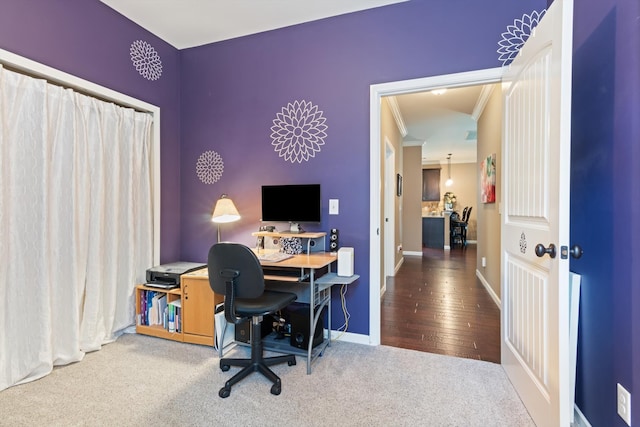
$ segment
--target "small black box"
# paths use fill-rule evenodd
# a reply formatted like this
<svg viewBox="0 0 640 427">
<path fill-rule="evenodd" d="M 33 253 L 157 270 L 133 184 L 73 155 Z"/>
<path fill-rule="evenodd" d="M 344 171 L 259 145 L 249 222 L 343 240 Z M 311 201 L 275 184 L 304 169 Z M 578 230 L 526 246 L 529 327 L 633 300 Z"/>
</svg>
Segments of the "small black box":
<svg viewBox="0 0 640 427">
<path fill-rule="evenodd" d="M 235 340 L 240 342 L 249 343 L 250 341 L 250 335 L 251 321 L 246 321 L 235 325 Z M 261 323 L 262 338 L 263 338 L 271 333 L 273 329 L 273 317 L 269 315 L 263 317 L 263 321 Z"/>
<path fill-rule="evenodd" d="M 308 348 L 310 327 L 309 310 L 309 306 L 300 304 L 301 305 L 293 304 L 287 307 L 288 320 L 290 321 L 291 327 L 290 345 L 294 347 L 306 350 Z M 324 322 L 323 313 L 321 313 L 315 328 L 313 342 L 313 347 L 315 347 L 323 342 L 323 328 Z"/>
</svg>

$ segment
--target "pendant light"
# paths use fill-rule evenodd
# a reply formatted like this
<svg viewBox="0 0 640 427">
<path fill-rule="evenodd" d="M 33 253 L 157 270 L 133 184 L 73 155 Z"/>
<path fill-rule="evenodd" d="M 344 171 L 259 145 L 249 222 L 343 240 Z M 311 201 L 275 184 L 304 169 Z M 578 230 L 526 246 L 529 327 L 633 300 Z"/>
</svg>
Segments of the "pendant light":
<svg viewBox="0 0 640 427">
<path fill-rule="evenodd" d="M 450 153 L 449 153 L 447 158 L 448 164 L 448 178 L 445 183 L 445 186 L 449 187 L 450 186 L 453 184 L 453 181 L 451 177 L 451 158 L 452 154 Z"/>
</svg>

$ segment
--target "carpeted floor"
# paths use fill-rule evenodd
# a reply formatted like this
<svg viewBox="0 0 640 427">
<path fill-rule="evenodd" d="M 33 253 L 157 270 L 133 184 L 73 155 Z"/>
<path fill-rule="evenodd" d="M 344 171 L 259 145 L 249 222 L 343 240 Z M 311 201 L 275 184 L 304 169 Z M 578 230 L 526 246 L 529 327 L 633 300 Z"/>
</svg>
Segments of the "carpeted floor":
<svg viewBox="0 0 640 427">
<path fill-rule="evenodd" d="M 477 426 L 530 426 L 534 425 L 499 364 L 419 352 L 383 346 L 374 347 L 335 341 L 312 366 L 312 375 L 306 375 L 306 359 L 299 357 L 297 366 L 278 365 L 273 369 L 282 379 L 282 393 L 278 396 L 270 395 L 270 383 L 256 372 L 233 388 L 229 398 L 218 398 L 218 390 L 237 368 L 222 373 L 218 366 L 219 359 L 212 348 L 175 342 L 134 334 L 126 334 L 97 352 L 87 354 L 82 362 L 57 368 L 47 377 L 0 392 L 0 426 L 124 426 L 161 425 L 184 426 Z M 249 348 L 237 347 L 230 354 L 241 357 L 248 355 Z"/>
</svg>

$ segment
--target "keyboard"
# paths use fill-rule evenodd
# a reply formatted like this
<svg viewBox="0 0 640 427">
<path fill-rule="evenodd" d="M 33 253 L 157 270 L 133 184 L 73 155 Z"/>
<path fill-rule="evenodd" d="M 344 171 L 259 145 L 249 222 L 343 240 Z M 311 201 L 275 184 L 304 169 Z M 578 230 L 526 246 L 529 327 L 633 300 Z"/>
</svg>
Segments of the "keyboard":
<svg viewBox="0 0 640 427">
<path fill-rule="evenodd" d="M 279 262 L 293 257 L 293 255 L 280 252 L 273 252 L 269 253 L 265 253 L 259 254 L 257 256 L 260 261 L 273 262 Z"/>
</svg>

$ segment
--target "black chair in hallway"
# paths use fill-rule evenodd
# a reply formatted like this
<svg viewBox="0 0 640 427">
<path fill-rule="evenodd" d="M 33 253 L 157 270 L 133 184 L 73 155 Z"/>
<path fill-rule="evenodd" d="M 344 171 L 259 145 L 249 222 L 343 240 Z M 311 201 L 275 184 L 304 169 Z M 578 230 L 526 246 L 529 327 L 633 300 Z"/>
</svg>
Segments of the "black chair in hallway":
<svg viewBox="0 0 640 427">
<path fill-rule="evenodd" d="M 296 365 L 295 355 L 276 356 L 267 358 L 263 357 L 262 328 L 261 324 L 264 316 L 282 309 L 296 300 L 297 294 L 265 290 L 264 274 L 258 259 L 251 249 L 244 245 L 233 243 L 218 243 L 211 247 L 208 254 L 208 273 L 210 285 L 214 293 L 224 295 L 224 309 L 226 321 L 237 324 L 247 320 L 251 321 L 250 339 L 251 345 L 251 359 L 221 358 L 220 363 L 221 371 L 228 371 L 232 365 L 244 368 L 225 383 L 224 387 L 219 390 L 219 396 L 225 398 L 230 395 L 231 387 L 253 372 L 258 371 L 272 382 L 271 393 L 278 396 L 281 392 L 281 380 L 268 366 L 286 362 L 289 366 Z"/>
<path fill-rule="evenodd" d="M 451 214 L 450 219 L 450 247 L 453 248 L 457 245 L 460 245 L 463 249 L 467 244 L 467 236 L 468 224 L 472 209 L 472 207 L 464 207 L 462 218 L 460 218 L 459 213 L 455 211 Z"/>
<path fill-rule="evenodd" d="M 450 214 L 450 247 L 453 248 L 457 245 L 463 246 L 463 233 L 462 228 L 464 223 L 462 221 L 458 212 L 456 210 Z"/>
<path fill-rule="evenodd" d="M 465 208 L 466 214 L 467 215 L 463 215 L 462 221 L 464 222 L 464 225 L 462 229 L 463 241 L 464 246 L 468 245 L 467 244 L 467 233 L 469 221 L 472 209 L 472 206 Z"/>
</svg>

